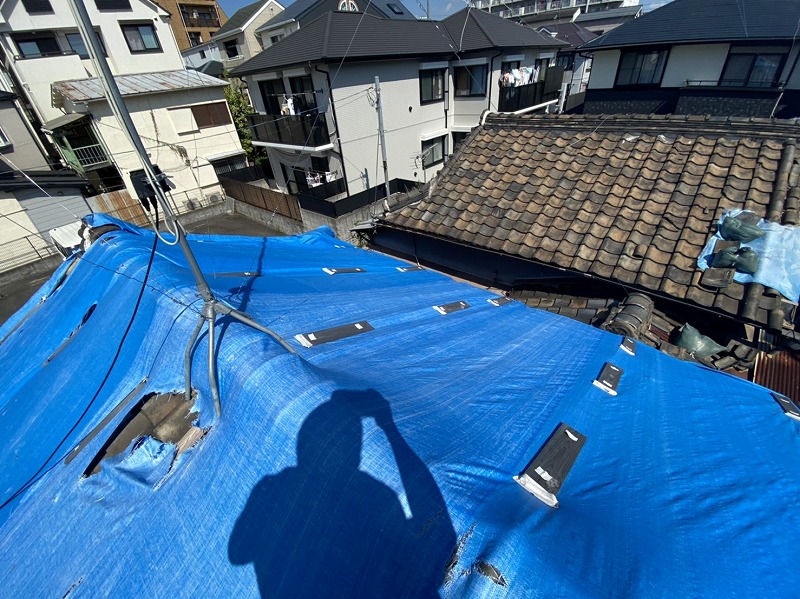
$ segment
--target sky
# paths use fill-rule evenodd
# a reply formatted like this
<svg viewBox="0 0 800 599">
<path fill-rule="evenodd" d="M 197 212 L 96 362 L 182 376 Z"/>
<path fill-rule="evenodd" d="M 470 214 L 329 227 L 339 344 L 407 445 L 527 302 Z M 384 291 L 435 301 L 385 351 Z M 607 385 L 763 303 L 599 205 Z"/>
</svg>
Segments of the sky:
<svg viewBox="0 0 800 599">
<path fill-rule="evenodd" d="M 459 10 L 467 5 L 466 0 L 430 0 L 431 13 L 432 18 L 437 19 L 441 19 Z M 253 3 L 253 0 L 218 0 L 218 3 L 229 17 L 235 13 L 239 8 Z M 426 0 L 401 0 L 410 11 L 417 16 L 422 16 L 425 12 Z M 646 11 L 667 3 L 668 0 L 640 0 L 640 4 L 644 6 Z M 277 1 L 287 7 L 293 0 Z"/>
</svg>

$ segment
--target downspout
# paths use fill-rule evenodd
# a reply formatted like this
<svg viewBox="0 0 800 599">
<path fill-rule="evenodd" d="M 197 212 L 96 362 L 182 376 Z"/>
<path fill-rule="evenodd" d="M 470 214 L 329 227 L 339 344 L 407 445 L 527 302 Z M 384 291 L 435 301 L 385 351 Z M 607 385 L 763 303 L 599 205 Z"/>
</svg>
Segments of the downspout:
<svg viewBox="0 0 800 599">
<path fill-rule="evenodd" d="M 348 179 L 346 174 L 345 161 L 343 153 L 341 138 L 338 129 L 338 117 L 337 119 L 333 95 L 333 91 L 330 80 L 329 71 L 325 71 L 320 69 L 316 64 L 313 68 L 317 72 L 325 74 L 329 92 L 329 101 L 334 122 L 334 131 L 336 135 L 339 150 L 338 154 L 341 162 L 342 174 L 345 184 L 345 193 L 350 197 Z"/>
<path fill-rule="evenodd" d="M 491 92 L 493 88 L 493 75 L 494 71 L 493 64 L 495 59 L 503 54 L 503 50 L 499 50 L 498 53 L 491 57 L 490 64 L 490 80 L 488 98 L 488 102 L 487 111 L 491 112 L 492 101 L 491 98 Z M 498 93 L 498 111 L 499 109 L 499 91 Z"/>
</svg>

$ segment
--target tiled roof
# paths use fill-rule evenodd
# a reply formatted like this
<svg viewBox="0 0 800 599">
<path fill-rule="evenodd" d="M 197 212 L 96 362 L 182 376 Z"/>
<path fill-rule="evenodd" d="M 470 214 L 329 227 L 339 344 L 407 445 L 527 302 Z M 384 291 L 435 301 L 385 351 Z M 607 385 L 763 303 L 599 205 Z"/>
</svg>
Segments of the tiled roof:
<svg viewBox="0 0 800 599">
<path fill-rule="evenodd" d="M 656 44 L 685 43 L 709 43 L 720 41 L 794 40 L 797 36 L 797 24 L 800 17 L 800 3 L 795 0 L 688 0 L 674 0 L 640 17 L 614 29 L 597 39 L 587 43 L 585 47 L 592 49 Z M 586 17 L 599 13 L 587 13 Z M 583 22 L 581 16 L 575 21 Z"/>
<path fill-rule="evenodd" d="M 253 16 L 257 14 L 259 10 L 267 4 L 269 0 L 261 0 L 252 3 L 241 8 L 230 17 L 225 24 L 220 27 L 211 37 L 217 39 L 221 38 L 231 33 L 240 31 Z"/>
<path fill-rule="evenodd" d="M 441 22 L 433 21 L 392 20 L 379 18 L 369 14 L 331 11 L 306 25 L 285 39 L 271 46 L 230 72 L 239 77 L 266 70 L 304 63 L 329 60 L 341 61 L 346 57 L 353 60 L 393 57 L 413 57 L 431 55 L 455 55 L 459 46 L 466 50 L 488 50 L 504 47 L 567 47 L 566 43 L 482 11 L 464 9 Z"/>
<path fill-rule="evenodd" d="M 598 37 L 598 34 L 591 31 L 573 22 L 561 22 L 540 27 L 538 30 L 546 35 L 546 32 L 555 33 L 555 38 L 569 43 L 573 47 L 577 47 L 589 41 Z"/>
<path fill-rule="evenodd" d="M 793 157 L 795 139 L 800 133 L 797 121 L 741 120 L 684 117 L 564 116 L 490 116 L 441 172 L 430 197 L 385 217 L 386 224 L 596 277 L 728 315 L 766 325 L 771 309 L 780 307 L 780 298 L 759 285 L 733 283 L 721 290 L 701 286 L 697 259 L 724 210 L 741 207 L 766 217 L 783 157 Z M 781 185 L 797 184 L 800 167 L 793 158 Z M 800 188 L 789 188 L 788 197 L 800 197 Z"/>
</svg>

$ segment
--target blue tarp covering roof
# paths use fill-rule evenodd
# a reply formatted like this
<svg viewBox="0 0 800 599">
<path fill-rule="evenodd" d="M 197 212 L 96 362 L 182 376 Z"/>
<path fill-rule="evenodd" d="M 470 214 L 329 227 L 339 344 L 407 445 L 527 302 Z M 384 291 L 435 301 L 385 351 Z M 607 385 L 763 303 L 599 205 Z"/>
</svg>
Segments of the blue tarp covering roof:
<svg viewBox="0 0 800 599">
<path fill-rule="evenodd" d="M 492 293 L 425 270 L 398 271 L 405 263 L 340 242 L 325 229 L 292 238 L 192 237 L 192 245 L 216 295 L 277 331 L 298 353 L 292 354 L 269 336 L 222 317 L 217 327 L 222 416 L 216 420 L 205 373 L 205 339 L 201 337 L 193 360 L 199 425 L 209 431 L 195 446 L 175 459 L 175 447 L 149 438 L 136 440 L 121 454 L 102 462 L 99 474 L 82 474 L 127 414 L 124 408 L 98 426 L 127 397 L 183 390 L 183 350 L 198 320 L 201 304 L 180 252 L 159 242 L 135 318 L 117 360 L 113 361 L 142 287 L 153 233 L 123 225 L 61 268 L 35 298 L 0 329 L 3 393 L 0 402 L 0 488 L 4 502 L 30 483 L 2 512 L 0 596 L 11 597 L 501 596 L 518 597 L 795 595 L 800 578 L 795 559 L 800 517 L 793 503 L 800 494 L 800 422 L 787 418 L 767 390 L 731 376 L 677 360 L 639 344 L 633 357 L 620 349 L 621 337 L 512 302 L 495 307 Z M 562 421 L 588 437 L 560 493 L 558 510 L 546 506 L 512 480 Z M 294 336 L 366 320 L 373 330 L 311 347 L 303 347 Z M 607 361 L 624 369 L 616 397 L 591 384 Z M 432 307 L 463 301 L 468 307 L 444 315 Z M 63 458 L 95 429 L 96 433 L 68 463 Z M 330 275 L 322 269 L 363 269 Z"/>
</svg>

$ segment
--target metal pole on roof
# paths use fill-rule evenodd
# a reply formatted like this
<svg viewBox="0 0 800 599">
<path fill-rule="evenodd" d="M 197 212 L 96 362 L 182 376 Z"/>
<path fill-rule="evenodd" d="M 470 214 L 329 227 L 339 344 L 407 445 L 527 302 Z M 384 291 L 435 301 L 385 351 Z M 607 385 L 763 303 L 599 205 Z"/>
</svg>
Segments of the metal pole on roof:
<svg viewBox="0 0 800 599">
<path fill-rule="evenodd" d="M 391 194 L 389 182 L 387 156 L 384 127 L 379 77 L 375 76 L 376 109 L 378 114 L 379 136 L 382 155 L 386 197 L 387 203 Z"/>
<path fill-rule="evenodd" d="M 170 223 L 177 242 L 183 253 L 194 278 L 197 290 L 204 303 L 197 329 L 192 336 L 186 349 L 185 362 L 186 397 L 191 397 L 191 357 L 194 343 L 203 324 L 208 325 L 209 357 L 208 374 L 210 390 L 218 417 L 222 414 L 214 358 L 214 328 L 217 314 L 227 315 L 276 339 L 284 348 L 293 353 L 293 349 L 273 331 L 261 325 L 245 314 L 216 299 L 207 282 L 187 241 L 185 231 L 170 207 L 163 189 L 159 185 L 164 176 L 157 174 L 132 120 L 109 66 L 83 0 L 68 0 L 79 30 L 105 91 L 106 98 L 112 111 L 119 120 L 143 167 L 146 179 L 165 217 Z M 143 201 L 148 212 L 150 207 Z"/>
</svg>

